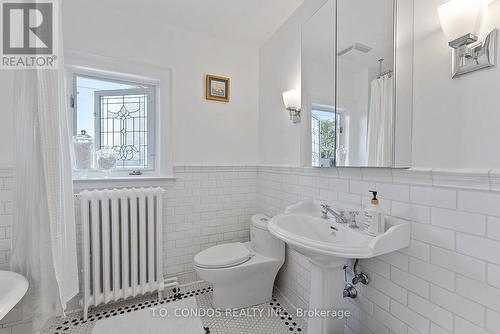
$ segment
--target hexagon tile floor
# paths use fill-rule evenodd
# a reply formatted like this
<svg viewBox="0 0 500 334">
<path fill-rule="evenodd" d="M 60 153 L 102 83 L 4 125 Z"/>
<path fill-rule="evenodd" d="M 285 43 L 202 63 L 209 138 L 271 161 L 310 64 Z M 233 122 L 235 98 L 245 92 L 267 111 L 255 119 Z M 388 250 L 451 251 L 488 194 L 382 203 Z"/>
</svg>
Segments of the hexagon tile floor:
<svg viewBox="0 0 500 334">
<path fill-rule="evenodd" d="M 73 313 L 64 318 L 57 318 L 40 333 L 43 334 L 92 334 L 95 325 L 99 320 L 154 307 L 160 308 L 162 304 L 174 302 L 178 300 L 195 297 L 199 309 L 209 310 L 206 315 L 200 315 L 205 334 L 264 334 L 306 333 L 306 320 L 296 317 L 295 312 L 290 312 L 294 309 L 276 292 L 272 301 L 230 314 L 221 311 L 215 316 L 211 305 L 212 289 L 208 283 L 201 282 L 188 285 L 174 291 L 170 291 L 160 303 L 157 299 L 156 294 L 145 296 L 107 305 L 101 306 L 91 310 L 87 320 L 83 320 L 82 312 Z"/>
</svg>

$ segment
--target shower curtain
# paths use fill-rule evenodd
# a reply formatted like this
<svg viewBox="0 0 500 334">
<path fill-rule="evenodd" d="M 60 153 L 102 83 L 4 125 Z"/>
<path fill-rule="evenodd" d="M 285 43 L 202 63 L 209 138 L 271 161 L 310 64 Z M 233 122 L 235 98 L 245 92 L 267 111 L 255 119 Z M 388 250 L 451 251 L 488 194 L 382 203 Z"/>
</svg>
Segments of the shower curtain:
<svg viewBox="0 0 500 334">
<path fill-rule="evenodd" d="M 30 285 L 27 294 L 21 303 L 24 318 L 33 320 L 33 332 L 38 332 L 50 318 L 63 314 L 69 300 L 78 293 L 78 279 L 72 175 L 70 152 L 70 134 L 68 102 L 65 89 L 62 35 L 59 32 L 57 54 L 59 63 L 57 69 L 42 69 L 18 70 L 15 75 L 15 99 L 14 103 L 15 123 L 15 189 L 14 216 L 12 238 L 11 269 L 27 277 Z M 61 28 L 61 8 L 59 0 L 58 12 L 53 18 L 58 20 Z"/>
<path fill-rule="evenodd" d="M 368 166 L 377 167 L 388 167 L 392 166 L 393 158 L 393 97 L 394 93 L 392 76 L 386 75 L 372 81 L 371 86 L 367 132 Z"/>
</svg>

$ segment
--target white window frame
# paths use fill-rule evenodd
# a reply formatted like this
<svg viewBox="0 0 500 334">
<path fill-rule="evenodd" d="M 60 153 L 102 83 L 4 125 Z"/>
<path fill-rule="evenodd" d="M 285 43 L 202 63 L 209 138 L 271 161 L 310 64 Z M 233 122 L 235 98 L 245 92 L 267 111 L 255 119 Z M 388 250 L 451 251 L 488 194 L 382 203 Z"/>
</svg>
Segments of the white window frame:
<svg viewBox="0 0 500 334">
<path fill-rule="evenodd" d="M 311 157 L 312 163 L 312 167 L 321 167 L 321 137 L 320 133 L 321 129 L 321 121 L 315 116 L 313 112 L 311 114 L 311 134 L 312 135 L 314 134 L 313 130 L 313 126 L 315 126 L 315 122 L 316 122 L 318 129 L 318 134 L 316 139 L 312 136 L 311 137 L 312 141 L 312 144 L 316 144 L 315 140 L 317 139 L 317 145 L 312 145 L 311 150 L 312 152 Z M 318 155 L 316 164 L 313 156 L 316 152 L 316 149 Z"/>
<path fill-rule="evenodd" d="M 169 68 L 130 62 L 125 60 L 99 56 L 73 51 L 65 52 L 66 60 L 66 74 L 67 82 L 72 83 L 67 85 L 68 94 L 70 98 L 76 90 L 76 77 L 81 76 L 127 83 L 142 84 L 154 87 L 155 105 L 154 117 L 155 121 L 155 136 L 153 144 L 155 157 L 153 170 L 141 170 L 142 176 L 130 175 L 130 170 L 114 171 L 111 177 L 105 177 L 102 173 L 97 171 L 89 173 L 83 177 L 77 173 L 73 176 L 75 181 L 107 180 L 111 181 L 115 180 L 119 182 L 130 180 L 158 180 L 174 178 L 173 173 L 173 158 L 171 124 L 171 111 L 172 105 L 171 92 L 172 86 L 171 81 L 172 73 Z M 76 107 L 71 114 L 73 133 L 76 133 Z"/>
<path fill-rule="evenodd" d="M 145 94 L 147 97 L 145 103 L 149 104 L 148 109 L 147 123 L 148 125 L 147 129 L 148 133 L 147 137 L 148 153 L 148 167 L 125 168 L 121 167 L 117 170 L 130 172 L 135 171 L 151 171 L 155 169 L 155 127 L 156 111 L 154 94 L 155 88 L 149 85 L 147 88 L 141 89 L 127 89 L 96 91 L 95 93 L 94 108 L 95 112 L 94 119 L 94 126 L 96 133 L 101 134 L 101 124 L 100 120 L 101 116 L 100 102 L 100 98 L 104 96 L 115 95 Z M 100 136 L 96 135 L 94 143 L 97 148 L 101 147 Z M 75 102 L 75 110 L 77 106 Z"/>
</svg>

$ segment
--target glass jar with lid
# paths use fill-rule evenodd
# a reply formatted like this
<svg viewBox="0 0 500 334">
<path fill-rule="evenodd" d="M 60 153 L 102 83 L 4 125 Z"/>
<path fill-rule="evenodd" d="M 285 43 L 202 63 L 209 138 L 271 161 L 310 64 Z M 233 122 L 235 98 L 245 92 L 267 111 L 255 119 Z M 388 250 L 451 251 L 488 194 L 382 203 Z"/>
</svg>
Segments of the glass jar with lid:
<svg viewBox="0 0 500 334">
<path fill-rule="evenodd" d="M 92 168 L 93 162 L 94 141 L 92 137 L 87 134 L 85 130 L 82 130 L 80 134 L 73 136 L 73 147 L 75 159 L 75 170 L 85 172 Z"/>
</svg>

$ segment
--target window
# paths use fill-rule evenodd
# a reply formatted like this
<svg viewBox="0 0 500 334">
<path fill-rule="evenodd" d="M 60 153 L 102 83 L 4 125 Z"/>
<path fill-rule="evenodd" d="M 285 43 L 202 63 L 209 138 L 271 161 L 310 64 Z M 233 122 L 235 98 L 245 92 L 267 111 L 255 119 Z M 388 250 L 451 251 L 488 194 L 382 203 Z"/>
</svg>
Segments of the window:
<svg viewBox="0 0 500 334">
<path fill-rule="evenodd" d="M 119 81 L 102 77 L 74 74 L 74 91 L 73 96 L 75 116 L 74 121 L 74 132 L 79 133 L 83 130 L 94 139 L 95 150 L 106 148 L 114 150 L 118 156 L 117 169 L 125 171 L 140 170 L 155 170 L 155 120 L 156 116 L 155 95 L 155 86 L 138 82 Z"/>
<path fill-rule="evenodd" d="M 337 140 L 336 129 L 336 116 L 334 112 L 330 111 L 330 108 L 317 106 L 313 106 L 311 118 L 312 150 L 312 167 L 328 167 L 335 166 L 336 140 Z"/>
</svg>

